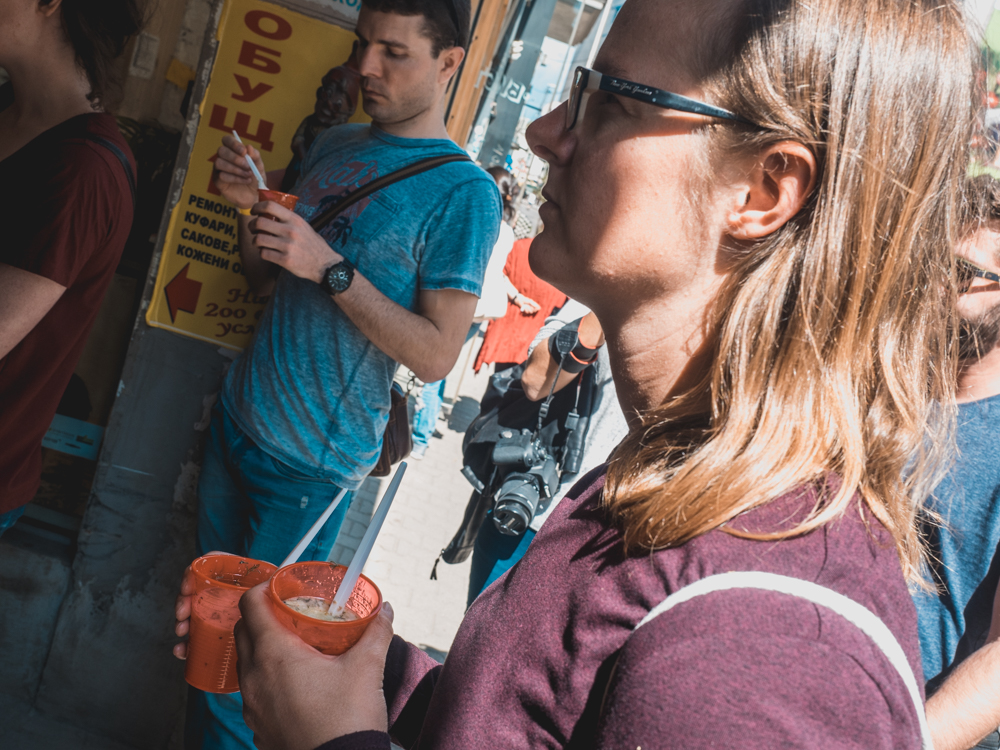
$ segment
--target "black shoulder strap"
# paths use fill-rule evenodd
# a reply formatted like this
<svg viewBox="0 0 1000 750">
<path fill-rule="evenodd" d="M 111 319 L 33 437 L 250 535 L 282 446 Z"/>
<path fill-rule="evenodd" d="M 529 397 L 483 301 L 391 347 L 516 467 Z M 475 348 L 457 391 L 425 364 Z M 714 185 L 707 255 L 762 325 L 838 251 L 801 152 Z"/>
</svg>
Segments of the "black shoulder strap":
<svg viewBox="0 0 1000 750">
<path fill-rule="evenodd" d="M 115 155 L 122 165 L 125 171 L 132 196 L 133 208 L 135 208 L 137 199 L 135 177 L 127 157 L 118 145 L 105 137 L 88 132 L 82 135 L 86 139 L 101 145 Z"/>
<path fill-rule="evenodd" d="M 343 197 L 337 202 L 311 221 L 310 224 L 314 230 L 318 231 L 338 215 L 352 205 L 364 198 L 392 184 L 445 164 L 456 162 L 472 161 L 466 154 L 450 154 L 448 155 L 431 157 L 420 160 L 384 176 L 378 178 Z"/>
</svg>

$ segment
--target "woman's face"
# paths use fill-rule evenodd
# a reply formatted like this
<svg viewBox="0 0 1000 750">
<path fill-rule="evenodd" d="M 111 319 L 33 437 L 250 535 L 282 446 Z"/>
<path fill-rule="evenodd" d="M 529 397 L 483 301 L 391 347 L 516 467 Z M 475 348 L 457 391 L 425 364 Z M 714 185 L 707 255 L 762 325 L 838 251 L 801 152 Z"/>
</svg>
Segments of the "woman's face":
<svg viewBox="0 0 1000 750">
<path fill-rule="evenodd" d="M 526 136 L 534 152 L 549 162 L 549 175 L 540 212 L 546 230 L 531 243 L 531 266 L 540 277 L 599 312 L 614 305 L 633 307 L 666 294 L 681 294 L 719 282 L 717 258 L 731 191 L 714 185 L 704 177 L 707 141 L 702 129 L 711 119 L 668 110 L 631 99 L 596 91 L 590 97 L 584 115 L 570 132 L 565 129 L 566 103 L 531 125 Z M 685 21 L 684 9 L 666 0 L 630 0 L 624 5 L 593 67 L 600 72 L 702 100 L 706 97 L 684 66 L 695 18 Z"/>
</svg>

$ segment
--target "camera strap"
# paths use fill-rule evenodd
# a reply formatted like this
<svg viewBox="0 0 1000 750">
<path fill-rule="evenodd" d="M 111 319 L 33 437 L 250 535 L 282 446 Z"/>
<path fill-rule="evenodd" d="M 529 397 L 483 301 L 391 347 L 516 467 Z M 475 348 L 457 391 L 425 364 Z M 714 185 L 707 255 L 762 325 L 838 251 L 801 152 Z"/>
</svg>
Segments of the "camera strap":
<svg viewBox="0 0 1000 750">
<path fill-rule="evenodd" d="M 549 392 L 545 401 L 540 408 L 538 420 L 535 432 L 535 438 L 541 433 L 544 420 L 548 414 L 550 406 L 554 397 L 556 385 L 563 370 L 564 357 L 561 357 Z M 583 375 L 581 371 L 576 377 L 577 382 L 575 398 L 573 408 L 565 418 L 564 427 L 567 434 L 573 432 L 579 424 L 580 416 L 578 411 L 583 381 Z"/>
</svg>

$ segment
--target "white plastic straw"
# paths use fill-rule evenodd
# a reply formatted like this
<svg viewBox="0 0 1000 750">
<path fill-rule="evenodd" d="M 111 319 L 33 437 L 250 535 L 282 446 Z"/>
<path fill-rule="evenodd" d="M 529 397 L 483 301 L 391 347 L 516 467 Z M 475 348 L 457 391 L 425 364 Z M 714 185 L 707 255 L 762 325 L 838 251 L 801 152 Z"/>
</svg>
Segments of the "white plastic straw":
<svg viewBox="0 0 1000 750">
<path fill-rule="evenodd" d="M 247 152 L 244 158 L 257 181 L 259 189 L 264 190 L 268 189 L 266 182 Z M 244 144 L 236 130 L 232 130 L 233 135 L 239 143 Z"/>
<path fill-rule="evenodd" d="M 279 566 L 279 568 L 295 563 L 320 530 L 343 499 L 347 491 L 346 489 L 342 489 L 335 497 L 328 507 L 324 512 L 297 544 L 291 552 L 282 562 Z"/>
<path fill-rule="evenodd" d="M 407 466 L 406 462 L 402 462 L 397 469 L 378 507 L 337 591 L 336 595 L 329 608 L 330 613 L 338 613 L 342 611 L 353 592 L 354 588 L 372 550 L 377 536 L 381 528 L 401 481 Z"/>
</svg>

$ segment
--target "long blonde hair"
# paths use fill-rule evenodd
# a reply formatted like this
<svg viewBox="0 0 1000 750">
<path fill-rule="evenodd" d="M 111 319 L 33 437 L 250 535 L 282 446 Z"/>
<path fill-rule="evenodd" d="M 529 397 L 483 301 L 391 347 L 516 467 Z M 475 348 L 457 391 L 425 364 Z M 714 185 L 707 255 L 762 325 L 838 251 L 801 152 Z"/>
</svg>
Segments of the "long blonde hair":
<svg viewBox="0 0 1000 750">
<path fill-rule="evenodd" d="M 699 61 L 704 86 L 718 103 L 763 125 L 762 133 L 723 124 L 708 134 L 708 161 L 717 166 L 734 153 L 746 154 L 789 139 L 811 147 L 820 170 L 815 191 L 799 215 L 772 236 L 739 254 L 735 269 L 715 302 L 708 325 L 712 358 L 703 381 L 648 413 L 612 457 L 604 499 L 623 529 L 627 548 L 651 550 L 675 546 L 721 526 L 731 534 L 774 540 L 808 532 L 845 513 L 856 493 L 894 537 L 906 576 L 917 579 L 921 548 L 915 524 L 916 501 L 926 496 L 940 477 L 942 454 L 949 444 L 955 374 L 953 248 L 959 221 L 959 188 L 974 120 L 974 52 L 961 10 L 954 0 L 743 0 L 729 19 L 730 36 L 723 35 Z M 728 525 L 736 516 L 804 485 L 816 486 L 818 501 L 809 516 L 796 527 L 753 536 Z M 691 419 L 705 409 L 706 393 L 710 402 L 708 423 Z"/>
</svg>

